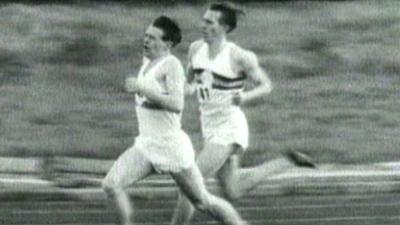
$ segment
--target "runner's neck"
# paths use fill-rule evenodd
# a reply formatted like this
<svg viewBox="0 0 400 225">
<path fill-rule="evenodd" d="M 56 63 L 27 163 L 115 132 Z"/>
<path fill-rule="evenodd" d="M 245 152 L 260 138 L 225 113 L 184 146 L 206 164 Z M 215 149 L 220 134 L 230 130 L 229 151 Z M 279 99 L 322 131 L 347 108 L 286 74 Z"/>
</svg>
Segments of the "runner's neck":
<svg viewBox="0 0 400 225">
<path fill-rule="evenodd" d="M 227 42 L 226 37 L 224 36 L 220 37 L 222 38 L 216 39 L 210 43 L 208 43 L 208 50 L 209 48 L 208 54 L 210 58 L 215 58 L 224 48 Z"/>
<path fill-rule="evenodd" d="M 166 52 L 155 58 L 151 59 L 149 59 L 149 61 L 144 70 L 143 69 L 144 74 L 148 72 L 149 70 L 155 66 L 160 62 L 170 55 L 170 51 Z"/>
</svg>

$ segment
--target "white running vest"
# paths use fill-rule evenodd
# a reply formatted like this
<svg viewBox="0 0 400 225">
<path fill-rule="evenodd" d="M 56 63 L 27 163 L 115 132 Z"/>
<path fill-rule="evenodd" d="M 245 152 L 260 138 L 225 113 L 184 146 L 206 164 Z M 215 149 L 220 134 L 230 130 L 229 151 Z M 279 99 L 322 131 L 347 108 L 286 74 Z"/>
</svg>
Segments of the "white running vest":
<svg viewBox="0 0 400 225">
<path fill-rule="evenodd" d="M 238 74 L 233 71 L 231 63 L 231 48 L 236 47 L 234 43 L 229 42 L 225 42 L 224 46 L 221 52 L 213 59 L 209 58 L 209 47 L 207 43 L 203 42 L 198 51 L 193 56 L 191 59 L 191 63 L 195 76 L 195 81 L 197 89 L 197 96 L 200 103 L 200 109 L 203 115 L 211 115 L 222 111 L 226 112 L 234 108 L 239 108 L 236 106 L 232 105 L 232 97 L 243 90 L 246 77 L 244 74 Z"/>
<path fill-rule="evenodd" d="M 181 130 L 181 113 L 177 113 L 169 111 L 165 109 L 161 106 L 149 100 L 145 97 L 137 94 L 136 97 L 136 102 L 137 106 L 136 109 L 139 127 L 139 134 L 147 136 L 167 136 L 175 134 Z M 140 69 L 138 76 L 138 81 L 148 88 L 156 89 L 158 91 L 162 93 L 166 93 L 165 80 L 160 76 L 164 75 L 160 73 L 160 67 L 169 59 L 170 61 L 172 56 L 174 60 L 178 60 L 175 56 L 169 55 L 163 59 L 145 73 L 144 74 L 144 70 L 150 61 L 146 58 L 143 59 L 143 63 Z M 183 68 L 181 65 L 180 71 L 183 75 Z"/>
</svg>

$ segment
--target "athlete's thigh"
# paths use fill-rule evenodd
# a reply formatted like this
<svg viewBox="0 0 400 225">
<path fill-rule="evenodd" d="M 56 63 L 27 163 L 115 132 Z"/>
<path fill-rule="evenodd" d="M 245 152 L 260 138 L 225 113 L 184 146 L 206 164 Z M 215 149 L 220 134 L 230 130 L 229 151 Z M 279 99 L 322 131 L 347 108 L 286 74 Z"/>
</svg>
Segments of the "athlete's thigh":
<svg viewBox="0 0 400 225">
<path fill-rule="evenodd" d="M 125 187 L 138 181 L 144 178 L 154 171 L 150 161 L 139 151 L 135 147 L 131 147 L 131 148 L 127 150 L 116 160 L 106 176 L 105 180 L 121 186 Z"/>
<path fill-rule="evenodd" d="M 180 189 L 191 201 L 191 202 L 195 204 L 200 202 L 203 201 L 206 196 L 207 192 L 204 182 L 203 176 L 202 175 L 197 165 L 193 164 L 194 165 L 189 168 L 175 173 L 171 173 L 172 178 L 173 178 Z"/>
<path fill-rule="evenodd" d="M 226 163 L 230 156 L 234 154 L 235 150 L 232 145 L 223 145 L 214 143 L 206 142 L 202 151 L 198 154 L 196 158 L 196 162 L 202 174 L 206 177 L 214 175 L 217 171 L 221 169 L 222 166 Z"/>
</svg>

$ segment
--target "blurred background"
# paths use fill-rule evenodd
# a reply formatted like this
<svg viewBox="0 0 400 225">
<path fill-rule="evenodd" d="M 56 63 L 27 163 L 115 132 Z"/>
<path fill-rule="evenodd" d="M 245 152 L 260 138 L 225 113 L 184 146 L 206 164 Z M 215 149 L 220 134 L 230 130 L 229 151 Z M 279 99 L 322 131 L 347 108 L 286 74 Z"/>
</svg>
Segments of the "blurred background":
<svg viewBox="0 0 400 225">
<path fill-rule="evenodd" d="M 253 51 L 258 55 L 260 62 L 270 76 L 275 88 L 269 96 L 243 109 L 248 117 L 251 132 L 250 151 L 246 152 L 243 159 L 243 165 L 252 165 L 278 156 L 288 149 L 300 150 L 309 153 L 320 163 L 335 163 L 352 164 L 400 160 L 400 89 L 400 13 L 400 1 L 245 1 L 237 3 L 248 13 L 229 37 L 240 45 Z M 138 131 L 133 96 L 124 92 L 123 85 L 126 76 L 137 73 L 141 62 L 141 49 L 144 30 L 154 18 L 160 15 L 167 15 L 177 19 L 183 30 L 184 40 L 175 50 L 176 55 L 185 62 L 186 52 L 190 43 L 200 37 L 199 28 L 201 17 L 207 5 L 205 1 L 116 1 L 104 3 L 100 1 L 10 1 L 0 3 L 0 156 L 32 157 L 41 156 L 65 156 L 114 159 L 132 144 Z M 191 137 L 196 149 L 201 149 L 200 123 L 195 97 L 188 97 L 183 118 L 183 128 Z"/>
</svg>

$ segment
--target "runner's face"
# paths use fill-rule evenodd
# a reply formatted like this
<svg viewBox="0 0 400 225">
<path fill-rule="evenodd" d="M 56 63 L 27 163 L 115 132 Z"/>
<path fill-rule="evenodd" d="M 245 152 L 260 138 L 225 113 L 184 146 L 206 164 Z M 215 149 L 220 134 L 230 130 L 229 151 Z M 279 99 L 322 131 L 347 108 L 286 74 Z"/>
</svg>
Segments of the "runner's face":
<svg viewBox="0 0 400 225">
<path fill-rule="evenodd" d="M 150 58 L 148 59 L 153 59 L 158 57 L 160 56 L 168 50 L 168 47 L 165 41 L 162 40 L 163 35 L 163 31 L 160 29 L 151 25 L 147 28 L 147 29 L 145 33 L 143 46 L 144 56 Z"/>
<path fill-rule="evenodd" d="M 226 33 L 225 28 L 222 24 L 218 23 L 221 16 L 221 12 L 217 11 L 209 10 L 207 10 L 203 16 L 201 25 L 201 29 L 203 37 L 206 42 L 210 42 L 220 37 Z"/>
</svg>

